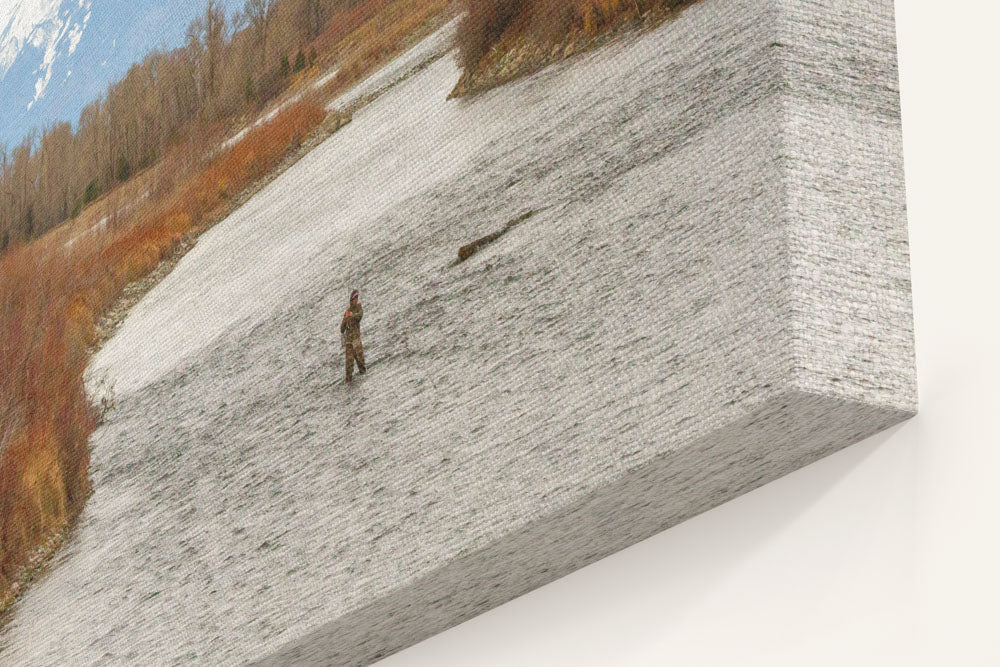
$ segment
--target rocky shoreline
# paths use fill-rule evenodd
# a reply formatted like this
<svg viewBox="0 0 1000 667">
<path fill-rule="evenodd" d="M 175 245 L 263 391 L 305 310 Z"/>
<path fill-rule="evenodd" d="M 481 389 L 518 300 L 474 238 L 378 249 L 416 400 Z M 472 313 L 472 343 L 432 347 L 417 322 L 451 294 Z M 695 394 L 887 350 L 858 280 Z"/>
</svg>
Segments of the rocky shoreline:
<svg viewBox="0 0 1000 667">
<path fill-rule="evenodd" d="M 14 578 L 13 582 L 0 596 L 0 629 L 8 619 L 7 612 L 24 591 L 29 584 L 44 573 L 53 556 L 70 535 L 75 524 L 75 518 L 66 525 L 52 534 L 28 554 L 27 561 Z"/>
</svg>

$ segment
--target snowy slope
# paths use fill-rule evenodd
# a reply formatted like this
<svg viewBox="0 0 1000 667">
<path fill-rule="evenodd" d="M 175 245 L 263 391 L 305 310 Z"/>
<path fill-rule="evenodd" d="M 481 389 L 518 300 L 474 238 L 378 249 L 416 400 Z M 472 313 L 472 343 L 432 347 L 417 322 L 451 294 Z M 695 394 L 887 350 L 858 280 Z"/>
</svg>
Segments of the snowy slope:
<svg viewBox="0 0 1000 667">
<path fill-rule="evenodd" d="M 757 338 L 781 335 L 781 322 L 762 320 L 753 305 L 780 277 L 779 244 L 748 245 L 748 226 L 769 224 L 781 184 L 774 165 L 744 139 L 769 127 L 771 76 L 755 49 L 769 38 L 751 0 L 698 4 L 678 21 L 471 99 L 445 101 L 461 72 L 449 54 L 387 90 L 338 132 L 203 236 L 172 272 L 135 307 L 117 334 L 92 361 L 90 381 L 105 377 L 116 389 L 117 408 L 93 439 L 92 476 L 95 489 L 73 539 L 45 579 L 29 590 L 5 631 L 4 657 L 17 664 L 87 664 L 143 661 L 158 664 L 237 664 L 259 657 L 426 571 L 429 565 L 504 533 L 510 521 L 528 521 L 537 508 L 556 509 L 661 448 L 723 419 L 717 411 L 685 414 L 675 394 L 696 405 L 717 405 L 719 377 L 738 376 L 749 390 L 732 400 L 734 406 L 785 367 L 757 352 Z M 369 375 L 352 388 L 338 385 L 344 368 L 336 329 L 351 287 L 361 289 Z M 457 250 L 530 209 L 535 215 L 466 263 L 454 265 Z M 725 331 L 734 349 L 707 355 L 706 331 Z M 728 29 L 719 31 L 715 6 L 727 10 Z M 749 266 L 766 283 L 744 280 Z M 727 299 L 712 300 L 723 285 Z"/>
</svg>

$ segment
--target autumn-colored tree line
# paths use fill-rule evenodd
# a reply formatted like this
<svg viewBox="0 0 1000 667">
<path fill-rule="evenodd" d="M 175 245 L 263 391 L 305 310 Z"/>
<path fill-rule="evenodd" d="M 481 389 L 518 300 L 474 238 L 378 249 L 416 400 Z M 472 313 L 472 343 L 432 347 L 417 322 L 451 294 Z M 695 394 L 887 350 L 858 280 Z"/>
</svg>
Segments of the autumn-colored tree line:
<svg viewBox="0 0 1000 667">
<path fill-rule="evenodd" d="M 88 203 L 163 157 L 170 146 L 199 132 L 257 110 L 287 85 L 291 74 L 312 64 L 317 54 L 312 42 L 330 28 L 331 19 L 351 15 L 366 0 L 246 0 L 243 10 L 227 17 L 218 0 L 206 0 L 203 12 L 188 26 L 184 46 L 168 51 L 153 51 L 81 112 L 75 131 L 66 121 L 31 133 L 18 145 L 9 148 L 0 144 L 0 253 L 14 243 L 30 240 L 77 214 Z"/>
</svg>

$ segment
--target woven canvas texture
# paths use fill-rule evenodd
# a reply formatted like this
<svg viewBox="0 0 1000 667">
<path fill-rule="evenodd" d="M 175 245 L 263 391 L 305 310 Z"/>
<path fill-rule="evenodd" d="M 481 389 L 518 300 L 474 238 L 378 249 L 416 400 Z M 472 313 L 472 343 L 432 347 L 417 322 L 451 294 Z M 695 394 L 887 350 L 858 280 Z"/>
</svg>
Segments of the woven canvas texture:
<svg viewBox="0 0 1000 667">
<path fill-rule="evenodd" d="M 455 23 L 370 87 L 380 95 L 340 130 L 208 233 L 145 298 L 91 363 L 90 382 L 114 387 L 116 408 L 93 438 L 92 475 L 95 491 L 56 567 L 22 600 L 7 651 L 15 664 L 82 663 L 140 659 L 148 664 L 368 664 L 909 417 L 917 408 L 892 0 L 704 0 L 654 31 L 635 34 L 470 99 L 445 100 L 461 74 L 453 52 L 440 48 Z M 338 327 L 351 287 L 361 291 L 367 376 L 345 387 Z M 465 262 L 456 262 L 457 248 L 531 214 Z"/>
</svg>

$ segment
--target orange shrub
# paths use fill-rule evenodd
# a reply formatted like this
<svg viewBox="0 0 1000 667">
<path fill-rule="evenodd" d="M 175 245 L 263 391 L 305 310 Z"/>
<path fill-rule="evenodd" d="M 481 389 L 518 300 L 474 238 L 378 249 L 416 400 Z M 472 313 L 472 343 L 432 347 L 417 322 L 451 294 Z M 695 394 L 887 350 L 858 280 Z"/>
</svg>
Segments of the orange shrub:
<svg viewBox="0 0 1000 667">
<path fill-rule="evenodd" d="M 268 172 L 275 167 L 288 150 L 296 148 L 309 133 L 324 120 L 326 114 L 322 106 L 316 102 L 308 99 L 291 104 L 268 123 L 253 129 L 237 144 L 210 164 L 201 177 L 197 190 L 209 201 L 218 202 L 234 195 L 260 175 Z M 212 210 L 210 205 L 205 210 Z"/>
<path fill-rule="evenodd" d="M 86 470 L 89 458 L 86 440 L 96 421 L 85 396 L 81 377 L 87 357 L 81 350 L 92 337 L 93 325 L 85 300 L 71 298 L 71 285 L 83 266 L 78 262 L 65 263 L 57 255 L 32 246 L 15 249 L 0 258 L 0 584 L 7 584 L 31 547 L 62 525 L 81 508 L 87 492 Z"/>
<path fill-rule="evenodd" d="M 528 0 L 465 0 L 466 12 L 459 31 L 458 40 L 462 63 L 467 69 L 475 66 L 491 47 L 499 41 L 503 35 L 519 16 L 524 16 L 528 4 Z"/>
</svg>

